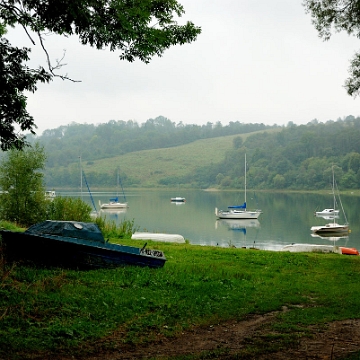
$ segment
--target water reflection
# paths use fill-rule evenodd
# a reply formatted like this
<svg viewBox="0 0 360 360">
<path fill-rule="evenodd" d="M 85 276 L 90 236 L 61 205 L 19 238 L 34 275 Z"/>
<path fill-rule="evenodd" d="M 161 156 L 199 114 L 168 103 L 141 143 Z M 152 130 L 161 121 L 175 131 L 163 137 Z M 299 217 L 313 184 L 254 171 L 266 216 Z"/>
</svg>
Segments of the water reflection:
<svg viewBox="0 0 360 360">
<path fill-rule="evenodd" d="M 121 214 L 125 214 L 127 212 L 127 208 L 120 208 L 116 209 L 102 209 L 100 210 L 100 214 L 117 214 L 117 215 Z"/>
<path fill-rule="evenodd" d="M 320 215 L 316 214 L 315 216 L 318 218 L 326 219 L 327 220 L 331 220 L 339 218 L 339 215 L 338 214 L 330 215 Z"/>
<path fill-rule="evenodd" d="M 226 226 L 230 229 L 232 230 L 236 230 L 256 227 L 260 227 L 260 224 L 259 220 L 255 219 L 219 219 L 215 221 L 215 226 L 216 230 L 219 226 Z"/>
<path fill-rule="evenodd" d="M 349 238 L 349 236 L 347 234 L 346 236 L 342 235 L 326 234 L 322 234 L 321 236 L 317 234 L 311 233 L 311 237 L 319 239 L 326 240 L 330 241 L 335 242 L 339 240 L 348 240 Z"/>
<path fill-rule="evenodd" d="M 217 205 L 237 202 L 238 192 L 214 192 L 198 190 L 191 190 L 181 191 L 186 199 L 186 204 L 174 204 L 169 201 L 174 192 L 170 190 L 133 190 L 126 195 L 130 208 L 114 212 L 104 211 L 100 213 L 113 221 L 133 220 L 135 225 L 139 227 L 139 231 L 144 231 L 174 234 L 180 234 L 192 244 L 228 247 L 232 245 L 239 247 L 256 245 L 257 248 L 268 250 L 280 250 L 283 246 L 295 243 L 329 244 L 329 241 L 336 241 L 337 246 L 347 246 L 360 248 L 360 225 L 357 214 L 360 207 L 360 198 L 352 196 L 342 196 L 342 200 L 350 225 L 351 233 L 336 239 L 330 239 L 319 237 L 313 237 L 310 230 L 311 226 L 322 225 L 328 220 L 314 215 L 314 209 L 319 207 L 325 208 L 328 201 L 328 196 L 319 194 L 310 194 L 261 192 L 256 195 L 257 201 L 263 212 L 260 221 L 253 219 L 248 220 L 228 219 L 217 220 L 213 210 Z M 98 192 L 93 195 L 96 205 L 99 201 L 108 199 L 107 193 Z M 83 200 L 91 204 L 90 197 L 83 194 Z M 72 193 L 68 196 L 79 196 L 78 194 Z M 340 222 L 345 221 L 340 214 Z M 252 206 L 250 197 L 248 206 Z"/>
</svg>

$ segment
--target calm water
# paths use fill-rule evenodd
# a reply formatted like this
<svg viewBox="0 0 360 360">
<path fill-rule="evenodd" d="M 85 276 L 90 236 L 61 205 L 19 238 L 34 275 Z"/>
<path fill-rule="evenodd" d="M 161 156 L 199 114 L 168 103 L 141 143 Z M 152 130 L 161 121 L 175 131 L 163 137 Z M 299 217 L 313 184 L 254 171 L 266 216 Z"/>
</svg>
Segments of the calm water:
<svg viewBox="0 0 360 360">
<path fill-rule="evenodd" d="M 285 245 L 295 243 L 332 244 L 360 248 L 360 228 L 358 218 L 358 210 L 360 206 L 360 197 L 342 196 L 342 201 L 348 221 L 350 225 L 351 233 L 345 238 L 315 238 L 311 236 L 310 226 L 323 225 L 330 221 L 314 217 L 314 210 L 332 207 L 332 195 L 269 193 L 262 192 L 247 194 L 248 209 L 259 208 L 263 211 L 258 220 L 217 220 L 215 216 L 215 207 L 223 209 L 230 205 L 244 202 L 243 193 L 229 192 L 211 192 L 199 190 L 182 190 L 177 192 L 164 190 L 141 190 L 126 192 L 129 207 L 126 211 L 108 212 L 102 212 L 108 218 L 116 221 L 127 220 L 134 220 L 140 231 L 174 233 L 183 235 L 192 244 L 200 245 L 249 247 L 254 245 L 258 248 L 268 250 L 278 250 Z M 97 210 L 99 201 L 108 202 L 109 198 L 115 195 L 112 193 L 96 192 L 92 194 Z M 181 196 L 186 198 L 186 204 L 175 204 L 170 202 L 170 197 Z M 91 204 L 91 200 L 88 193 L 83 192 L 83 200 Z M 64 193 L 59 194 L 65 196 L 80 196 L 79 193 Z M 337 221 L 342 224 L 345 218 L 341 215 Z"/>
</svg>

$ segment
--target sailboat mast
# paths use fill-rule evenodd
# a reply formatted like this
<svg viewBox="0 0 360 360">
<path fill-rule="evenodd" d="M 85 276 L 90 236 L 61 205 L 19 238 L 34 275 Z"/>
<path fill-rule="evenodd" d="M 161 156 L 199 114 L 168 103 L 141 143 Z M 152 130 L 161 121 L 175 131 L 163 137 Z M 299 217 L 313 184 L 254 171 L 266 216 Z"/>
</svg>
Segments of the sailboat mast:
<svg viewBox="0 0 360 360">
<path fill-rule="evenodd" d="M 336 202 L 335 195 L 335 187 L 334 172 L 334 168 L 332 165 L 332 169 L 333 183 L 333 187 L 332 185 L 333 189 L 333 195 L 334 207 L 334 211 L 335 209 Z"/>
<path fill-rule="evenodd" d="M 246 185 L 247 187 L 246 180 L 246 169 L 247 171 L 246 166 L 246 152 L 245 155 L 245 195 L 244 193 L 245 197 L 244 195 L 245 205 L 245 210 L 246 208 L 246 200 L 247 202 L 246 195 L 247 190 Z"/>
<path fill-rule="evenodd" d="M 336 202 L 335 189 L 335 185 L 334 170 L 334 164 L 332 167 L 333 184 L 333 208 L 335 212 L 336 206 Z M 334 226 L 335 224 L 335 216 L 333 220 Z"/>
</svg>

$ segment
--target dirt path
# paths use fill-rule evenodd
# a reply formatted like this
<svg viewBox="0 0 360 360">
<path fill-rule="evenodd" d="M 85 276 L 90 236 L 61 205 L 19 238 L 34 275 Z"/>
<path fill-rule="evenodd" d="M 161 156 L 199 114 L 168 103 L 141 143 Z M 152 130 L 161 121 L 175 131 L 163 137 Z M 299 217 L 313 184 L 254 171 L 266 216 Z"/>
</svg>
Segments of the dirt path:
<svg viewBox="0 0 360 360">
<path fill-rule="evenodd" d="M 329 324 L 322 331 L 315 326 L 309 329 L 309 333 L 313 336 L 299 338 L 297 342 L 291 348 L 277 352 L 273 350 L 276 345 L 276 336 L 270 342 L 268 335 L 277 335 L 270 333 L 267 326 L 274 318 L 275 314 L 269 314 L 264 316 L 252 316 L 241 322 L 231 321 L 206 327 L 199 327 L 183 333 L 175 338 L 160 338 L 148 345 L 135 347 L 126 346 L 121 343 L 122 334 L 117 334 L 92 345 L 92 349 L 95 350 L 96 356 L 86 356 L 86 360 L 95 360 L 156 359 L 164 359 L 179 356 L 183 356 L 205 352 L 213 352 L 212 359 L 251 359 L 262 360 L 266 359 L 277 360 L 302 359 L 310 360 L 315 359 L 341 359 L 356 351 L 360 351 L 360 319 L 334 322 Z M 116 350 L 110 352 L 104 351 L 105 345 L 109 342 L 117 344 Z M 70 356 L 72 357 L 51 357 L 51 359 L 72 360 L 77 359 L 85 360 L 85 357 Z M 258 353 L 249 353 L 248 345 L 256 346 Z"/>
</svg>

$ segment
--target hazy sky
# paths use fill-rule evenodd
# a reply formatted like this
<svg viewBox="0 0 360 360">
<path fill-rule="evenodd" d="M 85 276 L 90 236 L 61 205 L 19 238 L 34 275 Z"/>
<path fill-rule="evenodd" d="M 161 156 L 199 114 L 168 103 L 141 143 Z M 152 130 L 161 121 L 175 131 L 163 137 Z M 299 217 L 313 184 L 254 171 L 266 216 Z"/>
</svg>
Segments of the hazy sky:
<svg viewBox="0 0 360 360">
<path fill-rule="evenodd" d="M 104 123 L 110 120 L 133 120 L 141 123 L 161 115 L 176 123 L 192 124 L 221 123 L 225 125 L 232 121 L 283 125 L 291 121 L 297 124 L 305 124 L 316 118 L 321 122 L 349 115 L 360 116 L 360 99 L 354 99 L 348 96 L 343 86 L 348 75 L 349 61 L 360 45 L 359 40 L 342 33 L 336 34 L 327 42 L 321 40 L 299 0 L 179 0 L 186 12 L 179 23 L 190 20 L 203 29 L 195 43 L 170 48 L 161 58 L 156 57 L 147 65 L 138 61 L 131 63 L 120 61 L 117 53 L 106 50 L 100 51 L 80 44 L 76 37 L 68 39 L 56 36 L 46 37 L 46 45 L 53 61 L 62 57 L 63 49 L 66 49 L 64 74 L 82 82 L 78 83 L 56 79 L 49 84 L 41 84 L 36 92 L 28 96 L 28 109 L 38 126 L 38 132 L 74 122 L 81 123 Z M 22 31 L 10 31 L 7 37 L 13 44 L 30 47 L 30 42 Z M 32 52 L 32 66 L 45 65 L 45 57 L 38 45 Z"/>
</svg>

